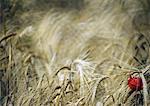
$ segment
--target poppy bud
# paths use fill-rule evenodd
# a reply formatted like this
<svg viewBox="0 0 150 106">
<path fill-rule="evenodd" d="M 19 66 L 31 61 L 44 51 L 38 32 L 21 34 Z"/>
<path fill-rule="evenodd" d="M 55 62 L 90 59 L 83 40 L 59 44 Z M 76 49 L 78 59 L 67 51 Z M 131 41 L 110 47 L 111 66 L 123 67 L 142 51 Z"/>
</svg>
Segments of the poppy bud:
<svg viewBox="0 0 150 106">
<path fill-rule="evenodd" d="M 143 89 L 143 86 L 142 79 L 138 77 L 130 77 L 128 80 L 128 87 L 133 90 L 135 91 L 136 89 L 138 91 Z"/>
</svg>

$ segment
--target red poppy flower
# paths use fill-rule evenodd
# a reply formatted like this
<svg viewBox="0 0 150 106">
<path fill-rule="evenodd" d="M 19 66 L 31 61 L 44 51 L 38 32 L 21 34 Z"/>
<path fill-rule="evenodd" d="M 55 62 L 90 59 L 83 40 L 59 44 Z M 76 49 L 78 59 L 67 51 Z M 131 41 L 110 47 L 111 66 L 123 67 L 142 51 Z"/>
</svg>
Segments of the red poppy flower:
<svg viewBox="0 0 150 106">
<path fill-rule="evenodd" d="M 130 77 L 128 80 L 128 87 L 133 90 L 135 91 L 136 89 L 138 91 L 143 89 L 143 85 L 142 80 L 140 77 Z"/>
</svg>

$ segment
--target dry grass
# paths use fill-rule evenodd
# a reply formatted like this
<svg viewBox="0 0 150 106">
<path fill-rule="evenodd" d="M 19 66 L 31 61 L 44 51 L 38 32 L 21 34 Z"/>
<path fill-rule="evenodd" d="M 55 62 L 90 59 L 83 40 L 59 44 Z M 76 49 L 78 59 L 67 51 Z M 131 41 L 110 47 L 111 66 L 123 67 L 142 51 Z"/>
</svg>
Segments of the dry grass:
<svg viewBox="0 0 150 106">
<path fill-rule="evenodd" d="M 132 2 L 134 1 L 114 0 L 94 0 L 90 2 L 86 0 L 87 4 L 80 10 L 73 9 L 69 11 L 65 9 L 58 9 L 43 10 L 33 11 L 18 13 L 21 19 L 17 19 L 26 21 L 26 18 L 30 20 L 30 24 L 27 22 L 19 28 L 15 29 L 15 33 L 11 34 L 6 34 L 12 31 L 8 31 L 1 39 L 0 42 L 2 46 L 1 55 L 3 56 L 0 62 L 0 66 L 6 71 L 4 74 L 3 81 L 6 82 L 7 94 L 3 100 L 5 106 L 11 105 L 18 106 L 131 106 L 140 106 L 142 101 L 144 106 L 150 106 L 149 88 L 150 84 L 149 79 L 149 58 L 147 54 L 149 55 L 146 50 L 139 52 L 143 53 L 141 57 L 137 54 L 135 55 L 135 46 L 139 44 L 138 38 L 140 33 L 144 34 L 144 39 L 148 39 L 149 35 L 148 36 L 149 31 L 141 20 L 141 27 L 138 22 L 132 23 L 137 14 L 145 9 L 138 1 Z M 141 76 L 144 86 L 143 90 L 132 92 L 127 85 L 127 81 L 130 75 L 135 76 Z M 145 64 L 140 61 L 147 56 L 147 63 Z M 147 46 L 147 41 L 145 41 Z"/>
</svg>

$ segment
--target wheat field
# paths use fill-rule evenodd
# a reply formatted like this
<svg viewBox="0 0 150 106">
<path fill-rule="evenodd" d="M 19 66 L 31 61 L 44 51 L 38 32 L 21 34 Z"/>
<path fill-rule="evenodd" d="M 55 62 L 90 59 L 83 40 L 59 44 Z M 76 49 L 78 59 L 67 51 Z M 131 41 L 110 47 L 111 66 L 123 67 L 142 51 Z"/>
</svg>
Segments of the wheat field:
<svg viewBox="0 0 150 106">
<path fill-rule="evenodd" d="M 150 43 L 150 13 L 149 15 L 150 7 L 150 0 L 0 0 L 0 57 L 1 55 L 0 64 L 0 106 L 150 106 L 150 55 L 149 49 Z M 132 77 L 137 77 L 142 79 L 143 88 L 140 90 L 132 90 L 129 86 L 128 79 Z"/>
</svg>

